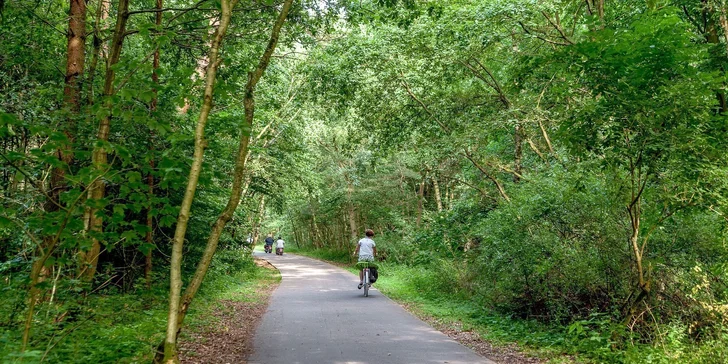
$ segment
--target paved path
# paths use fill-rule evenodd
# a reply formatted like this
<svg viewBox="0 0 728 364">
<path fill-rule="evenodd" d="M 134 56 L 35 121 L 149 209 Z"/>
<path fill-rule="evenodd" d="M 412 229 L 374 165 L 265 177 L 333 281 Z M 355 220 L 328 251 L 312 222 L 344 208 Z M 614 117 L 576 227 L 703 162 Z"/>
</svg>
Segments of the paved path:
<svg viewBox="0 0 728 364">
<path fill-rule="evenodd" d="M 290 254 L 279 256 L 273 254 L 255 253 L 260 257 L 266 259 L 280 270 L 283 281 L 273 294 L 268 310 L 265 314 L 254 338 L 254 352 L 248 362 L 252 364 L 375 364 L 421 364 L 438 363 L 461 364 L 470 363 L 494 364 L 439 332 L 413 316 L 375 289 L 370 290 L 370 297 L 363 297 L 363 290 L 357 290 L 358 276 L 329 264 L 312 259 Z M 385 273 L 379 279 L 387 279 Z"/>
</svg>

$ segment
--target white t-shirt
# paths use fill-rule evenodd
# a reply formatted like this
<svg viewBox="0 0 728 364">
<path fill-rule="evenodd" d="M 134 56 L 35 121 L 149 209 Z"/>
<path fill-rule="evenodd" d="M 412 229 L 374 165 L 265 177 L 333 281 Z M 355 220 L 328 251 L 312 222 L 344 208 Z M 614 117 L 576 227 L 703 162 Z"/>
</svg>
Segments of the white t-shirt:
<svg viewBox="0 0 728 364">
<path fill-rule="evenodd" d="M 276 242 L 277 249 L 278 248 L 284 248 L 284 245 L 285 243 L 283 239 L 278 239 Z"/>
<path fill-rule="evenodd" d="M 376 246 L 375 242 L 371 239 L 367 237 L 361 239 L 358 243 L 359 249 L 359 257 L 360 259 L 369 257 L 373 258 L 374 256 L 373 248 Z"/>
</svg>

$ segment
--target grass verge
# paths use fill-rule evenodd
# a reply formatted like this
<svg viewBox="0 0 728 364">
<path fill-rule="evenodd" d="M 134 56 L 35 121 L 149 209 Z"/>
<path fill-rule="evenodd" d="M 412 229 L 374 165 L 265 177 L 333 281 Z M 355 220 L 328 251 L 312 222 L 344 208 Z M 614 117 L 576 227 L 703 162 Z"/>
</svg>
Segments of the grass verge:
<svg viewBox="0 0 728 364">
<path fill-rule="evenodd" d="M 168 283 L 161 280 L 148 290 L 142 288 L 126 293 L 120 293 L 112 287 L 85 297 L 74 292 L 68 287 L 60 286 L 54 299 L 38 305 L 29 348 L 25 353 L 20 353 L 22 314 L 24 292 L 11 284 L 3 288 L 3 297 L 0 301 L 0 363 L 151 363 L 156 345 L 163 340 L 166 326 L 168 299 Z M 219 251 L 203 284 L 189 311 L 181 341 L 194 339 L 193 333 L 200 332 L 214 324 L 214 313 L 221 310 L 220 301 L 241 302 L 260 300 L 255 291 L 262 285 L 270 285 L 280 279 L 270 270 L 256 266 L 248 251 Z"/>
</svg>

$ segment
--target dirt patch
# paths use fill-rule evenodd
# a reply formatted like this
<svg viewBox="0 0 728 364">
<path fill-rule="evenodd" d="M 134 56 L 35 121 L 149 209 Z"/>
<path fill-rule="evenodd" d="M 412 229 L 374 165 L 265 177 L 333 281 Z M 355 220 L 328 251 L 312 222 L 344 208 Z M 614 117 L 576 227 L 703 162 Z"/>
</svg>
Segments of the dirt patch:
<svg viewBox="0 0 728 364">
<path fill-rule="evenodd" d="M 268 261 L 263 259 L 257 259 L 257 257 L 254 261 L 257 266 L 269 269 L 273 269 L 273 270 L 277 269 Z"/>
<path fill-rule="evenodd" d="M 210 363 L 221 364 L 246 364 L 246 358 L 252 353 L 253 347 L 252 340 L 256 329 L 267 308 L 271 294 L 277 288 L 277 284 L 262 284 L 256 287 L 253 299 L 248 302 L 225 300 L 219 301 L 219 308 L 213 313 L 215 325 L 202 332 L 189 333 L 180 345 L 180 355 L 181 363 L 190 364 L 206 364 Z M 269 269 L 276 269 L 271 264 L 264 260 L 256 259 L 256 265 Z"/>
</svg>

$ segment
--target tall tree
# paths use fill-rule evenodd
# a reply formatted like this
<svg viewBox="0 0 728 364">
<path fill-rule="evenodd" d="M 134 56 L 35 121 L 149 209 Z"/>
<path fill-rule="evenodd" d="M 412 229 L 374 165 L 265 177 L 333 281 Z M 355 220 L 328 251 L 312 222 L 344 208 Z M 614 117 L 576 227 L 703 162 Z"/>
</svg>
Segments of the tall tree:
<svg viewBox="0 0 728 364">
<path fill-rule="evenodd" d="M 71 163 L 73 158 L 72 145 L 74 138 L 75 122 L 80 110 L 80 94 L 81 82 L 84 69 L 86 33 L 86 0 L 71 0 L 68 19 L 66 58 L 66 67 L 64 85 L 64 107 L 68 113 L 65 124 L 61 129 L 66 139 L 63 144 L 56 151 L 56 156 L 61 164 L 52 168 L 51 175 L 47 192 L 45 208 L 46 212 L 52 213 L 62 209 L 62 203 L 60 197 L 66 183 L 65 178 L 66 170 Z M 31 271 L 31 281 L 29 291 L 27 319 L 23 337 L 23 345 L 22 349 L 24 352 L 30 337 L 30 330 L 36 302 L 38 298 L 38 291 L 36 287 L 42 270 L 47 260 L 56 248 L 58 240 L 52 234 L 43 238 L 43 247 L 38 247 Z"/>
<path fill-rule="evenodd" d="M 106 112 L 99 123 L 96 141 L 92 154 L 92 163 L 95 169 L 97 176 L 89 187 L 88 198 L 95 204 L 101 204 L 106 194 L 105 174 L 109 171 L 107 144 L 109 137 L 112 116 L 113 102 L 111 98 L 115 93 L 114 84 L 116 73 L 116 66 L 120 59 L 124 41 L 127 35 L 126 28 L 129 15 L 129 0 L 119 0 L 117 8 L 117 18 L 106 69 L 103 92 L 104 102 Z M 96 206 L 88 208 L 88 230 L 92 240 L 92 247 L 87 251 L 82 251 L 80 255 L 82 263 L 81 277 L 86 280 L 91 280 L 95 275 L 101 250 L 104 215 L 104 209 Z"/>
</svg>

